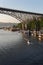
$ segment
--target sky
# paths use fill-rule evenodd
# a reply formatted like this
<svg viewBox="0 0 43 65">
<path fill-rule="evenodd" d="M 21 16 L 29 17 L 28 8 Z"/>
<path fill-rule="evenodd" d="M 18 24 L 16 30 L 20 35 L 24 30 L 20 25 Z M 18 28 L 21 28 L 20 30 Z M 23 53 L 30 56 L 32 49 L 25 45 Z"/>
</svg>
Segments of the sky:
<svg viewBox="0 0 43 65">
<path fill-rule="evenodd" d="M 21 10 L 30 12 L 41 13 L 43 14 L 43 0 L 0 0 L 0 7 L 8 8 L 13 9 Z"/>
</svg>

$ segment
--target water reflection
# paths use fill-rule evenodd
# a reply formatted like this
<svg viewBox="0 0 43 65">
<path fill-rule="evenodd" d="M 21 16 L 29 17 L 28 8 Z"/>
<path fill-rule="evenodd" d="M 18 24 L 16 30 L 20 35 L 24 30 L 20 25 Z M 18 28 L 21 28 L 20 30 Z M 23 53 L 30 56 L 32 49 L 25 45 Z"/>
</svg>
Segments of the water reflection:
<svg viewBox="0 0 43 65">
<path fill-rule="evenodd" d="M 0 65 L 19 65 L 17 64 L 22 65 L 31 65 L 35 64 L 33 65 L 38 64 L 40 65 L 43 64 L 43 41 L 41 41 L 39 42 L 36 38 L 30 37 L 29 38 L 30 43 L 31 43 L 33 44 L 29 45 L 25 42 L 27 41 L 24 41 L 22 34 L 18 32 L 11 32 L 0 30 Z"/>
</svg>

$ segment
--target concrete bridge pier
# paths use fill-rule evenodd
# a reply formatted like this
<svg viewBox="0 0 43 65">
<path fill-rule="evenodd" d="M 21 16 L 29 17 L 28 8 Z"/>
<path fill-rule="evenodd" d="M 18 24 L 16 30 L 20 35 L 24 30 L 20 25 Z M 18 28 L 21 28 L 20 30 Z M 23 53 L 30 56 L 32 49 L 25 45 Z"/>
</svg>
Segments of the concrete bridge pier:
<svg viewBox="0 0 43 65">
<path fill-rule="evenodd" d="M 22 23 L 22 30 L 24 30 L 24 23 Z"/>
<path fill-rule="evenodd" d="M 27 30 L 27 24 L 25 22 L 25 30 Z"/>
<path fill-rule="evenodd" d="M 26 23 L 22 23 L 22 30 L 27 30 L 27 24 Z"/>
</svg>

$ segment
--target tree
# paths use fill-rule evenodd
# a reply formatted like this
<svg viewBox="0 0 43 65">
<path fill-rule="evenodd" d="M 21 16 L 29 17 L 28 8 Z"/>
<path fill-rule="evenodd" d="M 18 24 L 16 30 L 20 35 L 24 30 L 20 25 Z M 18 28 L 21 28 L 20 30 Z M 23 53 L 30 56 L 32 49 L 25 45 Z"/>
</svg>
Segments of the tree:
<svg viewBox="0 0 43 65">
<path fill-rule="evenodd" d="M 36 24 L 35 22 L 36 27 L 36 31 L 39 31 L 41 27 L 40 26 L 40 20 L 36 20 Z"/>
<path fill-rule="evenodd" d="M 21 29 L 22 29 L 22 23 L 20 23 L 16 26 Z"/>
<path fill-rule="evenodd" d="M 40 19 L 40 25 L 42 29 L 43 26 L 43 16 L 41 16 Z"/>
<path fill-rule="evenodd" d="M 27 29 L 31 30 L 31 23 L 29 21 L 27 24 Z"/>
<path fill-rule="evenodd" d="M 30 31 L 31 30 L 35 29 L 35 24 L 34 20 L 30 20 L 32 21 L 28 21 L 27 23 L 27 27 Z"/>
</svg>

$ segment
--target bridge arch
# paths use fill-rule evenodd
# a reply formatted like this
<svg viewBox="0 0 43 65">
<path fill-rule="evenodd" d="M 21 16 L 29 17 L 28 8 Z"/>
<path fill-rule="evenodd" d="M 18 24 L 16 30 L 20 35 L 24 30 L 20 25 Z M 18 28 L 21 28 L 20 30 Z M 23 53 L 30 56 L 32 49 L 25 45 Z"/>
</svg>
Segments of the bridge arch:
<svg viewBox="0 0 43 65">
<path fill-rule="evenodd" d="M 0 13 L 2 14 L 6 14 L 11 16 L 15 18 L 21 22 L 23 22 L 27 19 L 33 19 L 33 17 L 37 17 L 35 18 L 42 16 L 43 16 L 43 14 L 35 13 L 23 11 L 16 10 L 5 8 L 1 8 L 0 6 Z"/>
<path fill-rule="evenodd" d="M 24 11 L 16 10 L 5 8 L 0 7 L 0 13 L 9 15 L 13 17 L 22 22 L 27 19 L 32 19 L 30 18 L 36 17 L 43 16 L 43 14 L 36 13 L 28 12 Z"/>
<path fill-rule="evenodd" d="M 20 21 L 13 17 L 7 14 L 0 14 L 0 22 L 3 22 L 8 23 L 6 22 L 11 23 L 20 23 Z"/>
</svg>

